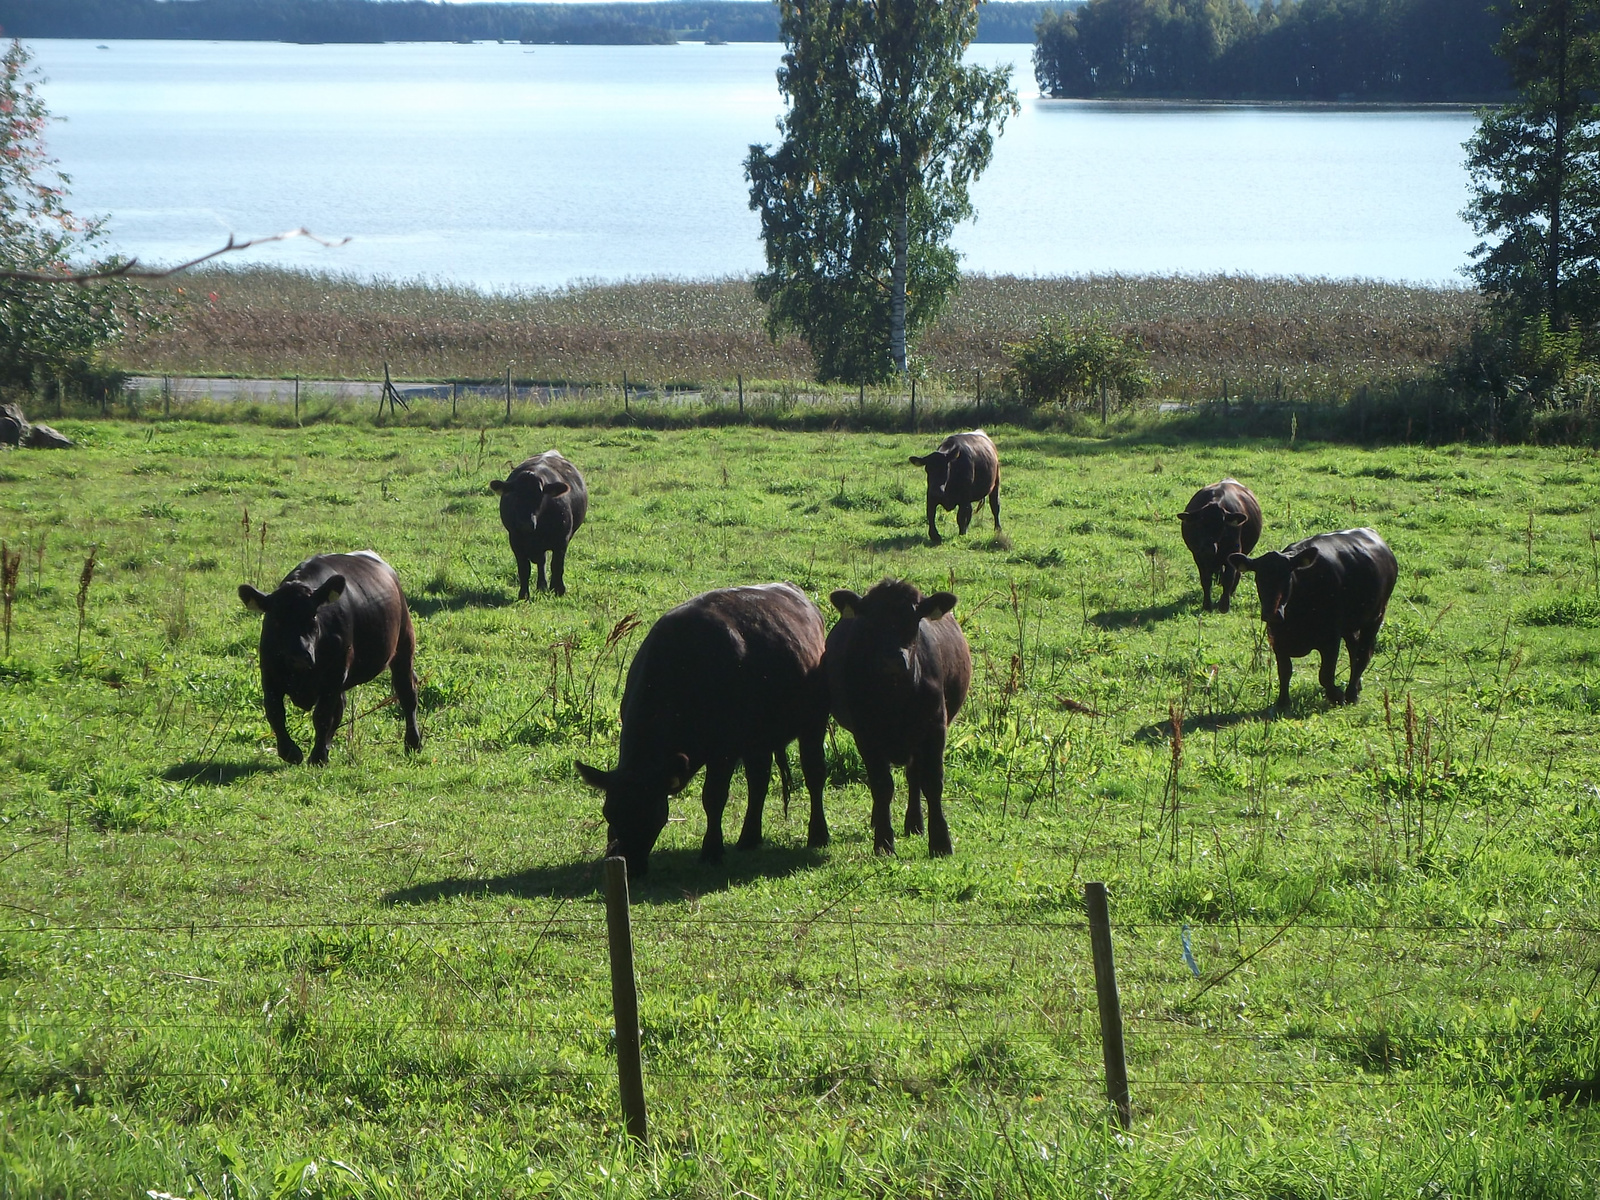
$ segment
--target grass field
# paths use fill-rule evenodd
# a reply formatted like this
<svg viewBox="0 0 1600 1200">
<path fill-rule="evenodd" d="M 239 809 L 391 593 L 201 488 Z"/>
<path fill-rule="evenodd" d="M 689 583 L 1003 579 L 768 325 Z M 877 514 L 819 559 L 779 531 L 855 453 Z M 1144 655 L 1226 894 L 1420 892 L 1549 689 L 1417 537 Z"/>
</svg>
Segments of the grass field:
<svg viewBox="0 0 1600 1200">
<path fill-rule="evenodd" d="M 510 366 L 518 378 L 616 384 L 626 371 L 634 383 L 728 386 L 741 373 L 746 380 L 807 380 L 815 373 L 808 350 L 794 337 L 773 345 L 762 330 L 764 311 L 747 279 L 701 282 L 662 280 L 583 285 L 543 292 L 496 294 L 418 282 L 365 283 L 339 276 L 260 269 L 217 269 L 184 276 L 169 325 L 130 342 L 119 353 L 119 367 L 156 374 L 381 377 L 386 361 L 398 377 L 499 379 Z M 1184 399 L 1235 398 L 1325 400 L 1422 376 L 1465 341 L 1481 306 L 1476 292 L 1365 281 L 1234 276 L 1112 276 L 1071 278 L 965 277 L 945 314 L 916 347 L 923 379 L 967 393 L 979 371 L 993 380 L 1010 359 L 1004 346 L 1034 334 L 1043 318 L 1099 319 L 1115 329 L 1137 331 L 1148 352 L 1161 396 Z"/>
<path fill-rule="evenodd" d="M 0 678 L 0 992 L 4 997 L 0 1194 L 23 1196 L 329 1196 L 1592 1197 L 1600 1183 L 1599 791 L 1595 777 L 1600 687 L 1599 473 L 1582 451 L 1097 440 L 1001 427 L 1005 534 L 987 523 L 931 549 L 922 534 L 921 474 L 905 462 L 932 437 L 757 430 L 304 428 L 63 420 L 78 451 L 0 455 L 0 538 L 23 556 Z M 603 917 L 593 872 L 605 827 L 571 760 L 614 763 L 619 678 L 650 620 L 710 586 L 788 578 L 818 597 L 892 573 L 955 591 L 977 665 L 972 699 L 953 728 L 947 787 L 955 857 L 934 861 L 915 837 L 891 860 L 872 856 L 864 775 L 846 734 L 829 741 L 831 848 L 806 850 L 803 806 L 769 805 L 768 846 L 702 867 L 697 780 L 680 798 L 633 908 L 653 1141 L 638 1151 L 618 1131 Z M 1268 719 L 1275 680 L 1248 581 L 1231 615 L 1198 616 L 1198 588 L 1172 516 L 1196 487 L 1228 473 L 1256 488 L 1271 548 L 1316 531 L 1370 523 L 1394 546 L 1401 578 L 1360 705 L 1327 709 L 1308 659 L 1296 671 L 1291 712 Z M 258 622 L 234 595 L 241 580 L 268 587 L 305 554 L 371 546 L 400 570 L 418 626 L 425 750 L 409 759 L 382 686 L 362 687 L 326 770 L 280 765 L 262 716 L 254 659 Z M 568 596 L 521 603 L 488 480 L 554 443 L 587 473 L 592 513 L 568 556 Z M 1107 1126 L 1082 883 L 1109 883 L 1136 1110 L 1130 1137 Z"/>
</svg>

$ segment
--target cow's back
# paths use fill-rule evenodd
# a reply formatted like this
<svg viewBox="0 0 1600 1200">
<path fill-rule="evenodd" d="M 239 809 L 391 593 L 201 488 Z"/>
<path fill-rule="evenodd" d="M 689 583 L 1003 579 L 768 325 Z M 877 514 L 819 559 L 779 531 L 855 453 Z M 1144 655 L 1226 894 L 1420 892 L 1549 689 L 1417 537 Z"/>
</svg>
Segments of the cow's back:
<svg viewBox="0 0 1600 1200">
<path fill-rule="evenodd" d="M 389 665 L 401 640 L 410 636 L 410 616 L 396 571 L 372 550 L 311 556 L 286 574 L 284 582 L 298 581 L 313 589 L 335 575 L 343 576 L 346 585 L 338 598 L 323 608 L 331 610 L 326 618 L 319 618 L 320 639 L 333 636 L 349 639 L 348 665 L 342 686 L 350 687 L 372 680 Z M 269 638 L 269 620 L 263 623 L 262 644 L 265 653 Z"/>
<path fill-rule="evenodd" d="M 1317 550 L 1317 561 L 1297 573 L 1295 590 L 1285 611 L 1285 631 L 1292 643 L 1314 646 L 1372 624 L 1383 616 L 1397 578 L 1397 563 L 1392 551 L 1373 529 L 1363 528 L 1316 535 L 1292 544 L 1282 552 L 1290 559 L 1311 548 Z"/>
<path fill-rule="evenodd" d="M 999 481 L 999 463 L 997 449 L 992 441 L 982 429 L 950 435 L 941 443 L 939 450 L 955 449 L 958 457 L 951 465 L 951 472 L 947 489 L 951 494 L 971 502 L 987 497 Z"/>
</svg>

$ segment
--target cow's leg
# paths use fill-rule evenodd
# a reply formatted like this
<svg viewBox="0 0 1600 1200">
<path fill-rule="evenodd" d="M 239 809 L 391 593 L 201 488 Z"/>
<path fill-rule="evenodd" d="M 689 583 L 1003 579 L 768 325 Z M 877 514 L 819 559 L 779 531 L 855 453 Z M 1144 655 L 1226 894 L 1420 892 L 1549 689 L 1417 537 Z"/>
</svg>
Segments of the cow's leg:
<svg viewBox="0 0 1600 1200">
<path fill-rule="evenodd" d="M 802 735 L 799 742 L 801 770 L 810 798 L 810 812 L 806 845 L 813 848 L 826 846 L 830 839 L 823 803 L 823 792 L 826 775 L 824 726 Z"/>
<path fill-rule="evenodd" d="M 529 600 L 529 585 L 531 566 L 531 561 L 528 556 L 519 551 L 516 554 L 518 568 L 519 588 L 518 599 L 524 601 Z"/>
<path fill-rule="evenodd" d="M 1355 704 L 1360 695 L 1364 673 L 1372 658 L 1381 624 L 1381 617 L 1377 622 L 1363 627 L 1345 640 L 1350 660 L 1350 673 L 1349 682 L 1345 695 L 1345 703 Z"/>
<path fill-rule="evenodd" d="M 873 798 L 872 819 L 875 852 L 881 854 L 895 854 L 895 837 L 891 815 L 893 796 L 893 780 L 892 769 L 887 756 L 875 753 L 870 755 L 863 753 L 868 777 L 869 789 Z"/>
<path fill-rule="evenodd" d="M 1229 612 L 1232 597 L 1236 590 L 1241 579 L 1241 573 L 1236 569 L 1225 562 L 1219 569 L 1221 592 L 1218 608 L 1223 613 Z"/>
<path fill-rule="evenodd" d="M 303 761 L 303 753 L 287 731 L 284 704 L 284 693 L 263 684 L 265 716 L 275 736 L 277 753 L 283 761 L 296 765 Z"/>
<path fill-rule="evenodd" d="M 990 493 L 988 499 L 994 523 L 994 528 L 997 532 L 1001 529 L 999 485 L 998 481 Z"/>
<path fill-rule="evenodd" d="M 918 771 L 918 759 L 914 754 L 908 761 L 905 770 L 907 789 L 907 801 L 903 831 L 907 836 L 923 834 L 924 824 L 920 790 L 921 780 Z"/>
<path fill-rule="evenodd" d="M 416 719 L 418 703 L 417 680 L 413 669 L 414 649 L 414 632 L 408 620 L 401 630 L 395 654 L 391 662 L 391 677 L 394 694 L 404 716 L 405 724 L 404 743 L 408 751 L 420 751 L 422 742 Z"/>
<path fill-rule="evenodd" d="M 309 758 L 310 765 L 326 765 L 329 757 L 329 747 L 342 722 L 345 711 L 346 703 L 343 691 L 336 691 L 319 696 L 313 712 L 313 723 L 315 731 L 315 743 Z"/>
<path fill-rule="evenodd" d="M 567 593 L 564 584 L 564 562 L 566 550 L 565 543 L 551 549 L 550 555 L 551 588 L 559 598 Z"/>
<path fill-rule="evenodd" d="M 958 533 L 963 535 L 967 532 L 972 516 L 972 507 L 970 503 L 963 502 L 958 506 L 957 515 Z"/>
<path fill-rule="evenodd" d="M 1336 684 L 1336 670 L 1340 644 L 1336 637 L 1329 645 L 1320 648 L 1319 652 L 1321 661 L 1319 679 L 1328 703 L 1336 705 L 1344 702 L 1344 692 Z"/>
<path fill-rule="evenodd" d="M 715 863 L 722 861 L 724 854 L 724 843 L 722 829 L 722 818 L 727 801 L 732 774 L 736 760 L 730 758 L 725 760 L 713 760 L 707 763 L 702 801 L 708 823 L 702 845 L 701 857 L 703 861 Z"/>
<path fill-rule="evenodd" d="M 1213 608 L 1212 598 L 1213 570 L 1209 567 L 1200 567 L 1199 571 L 1203 594 L 1203 612 L 1210 612 Z M 1223 611 L 1226 611 L 1226 590 L 1224 589 Z"/>
<path fill-rule="evenodd" d="M 1276 656 L 1279 686 L 1276 704 L 1279 709 L 1287 710 L 1290 702 L 1290 684 L 1293 668 L 1293 659 L 1289 654 L 1283 651 L 1277 651 Z"/>
<path fill-rule="evenodd" d="M 938 508 L 936 501 L 931 497 L 927 500 L 926 509 L 926 516 L 930 543 L 937 545 L 942 541 L 936 525 L 936 516 Z"/>
<path fill-rule="evenodd" d="M 942 806 L 942 791 L 944 775 L 943 757 L 947 740 L 943 723 L 926 738 L 917 754 L 913 756 L 920 787 L 928 806 L 928 839 L 930 856 L 949 856 L 952 852 L 951 838 Z"/>
<path fill-rule="evenodd" d="M 545 564 L 545 551 L 541 549 L 536 552 L 534 560 L 537 568 L 537 590 L 541 592 L 547 590 L 547 584 Z"/>
<path fill-rule="evenodd" d="M 773 755 L 769 750 L 746 754 L 743 760 L 747 786 L 747 808 L 740 836 L 737 844 L 740 849 L 747 850 L 758 848 L 762 841 L 762 827 L 764 806 L 770 786 L 773 761 Z"/>
</svg>

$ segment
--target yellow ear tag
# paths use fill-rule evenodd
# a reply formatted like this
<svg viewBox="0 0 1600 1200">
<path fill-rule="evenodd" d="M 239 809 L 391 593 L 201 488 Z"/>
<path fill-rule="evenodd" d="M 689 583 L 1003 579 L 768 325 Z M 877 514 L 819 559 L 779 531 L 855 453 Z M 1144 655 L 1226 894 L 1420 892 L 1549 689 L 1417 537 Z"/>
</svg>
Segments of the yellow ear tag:
<svg viewBox="0 0 1600 1200">
<path fill-rule="evenodd" d="M 853 606 L 847 605 L 841 608 L 841 617 L 853 619 L 856 614 Z"/>
</svg>

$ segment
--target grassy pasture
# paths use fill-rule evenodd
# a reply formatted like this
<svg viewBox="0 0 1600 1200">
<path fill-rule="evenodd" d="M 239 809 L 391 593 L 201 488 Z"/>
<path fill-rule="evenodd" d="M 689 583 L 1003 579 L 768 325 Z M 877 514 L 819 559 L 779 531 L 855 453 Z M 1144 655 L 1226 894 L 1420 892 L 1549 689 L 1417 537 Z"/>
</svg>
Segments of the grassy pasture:
<svg viewBox="0 0 1600 1200">
<path fill-rule="evenodd" d="M 62 421 L 81 450 L 0 456 L 0 537 L 23 556 L 8 653 L 0 661 L 0 995 L 4 997 L 0 1193 L 23 1196 L 969 1196 L 1593 1196 L 1600 1173 L 1593 1100 L 1600 1087 L 1600 796 L 1595 777 L 1600 686 L 1600 567 L 1592 524 L 1600 483 L 1593 457 L 1575 451 L 1107 441 L 1000 428 L 1006 529 L 924 544 L 919 472 L 905 462 L 930 436 L 695 429 L 447 430 Z M 653 1147 L 637 1152 L 618 1137 L 603 926 L 592 866 L 605 830 L 570 761 L 614 762 L 619 678 L 647 623 L 672 604 L 714 585 L 788 577 L 817 596 L 892 573 L 955 590 L 978 669 L 947 760 L 955 857 L 933 862 L 915 837 L 890 861 L 872 856 L 865 780 L 846 734 L 829 743 L 831 848 L 804 849 L 804 804 L 769 803 L 768 846 L 702 867 L 697 783 L 681 797 L 634 907 Z M 1199 618 L 1197 584 L 1172 517 L 1195 488 L 1230 473 L 1256 488 L 1272 547 L 1314 531 L 1371 523 L 1396 549 L 1401 579 L 1361 704 L 1328 710 L 1304 661 L 1289 714 L 1267 719 L 1275 681 L 1247 580 L 1233 614 Z M 324 771 L 279 765 L 260 711 L 253 618 L 235 598 L 241 580 L 269 586 L 306 553 L 368 547 L 383 553 L 405 581 L 419 632 L 425 751 L 408 760 L 381 684 L 351 695 L 357 716 Z M 520 604 L 488 479 L 553 443 L 586 471 L 593 514 L 568 558 L 568 597 Z M 1137 1117 L 1131 1139 L 1106 1128 L 1081 885 L 1110 883 Z M 81 566 L 94 546 L 98 565 L 79 611 Z"/>
</svg>

